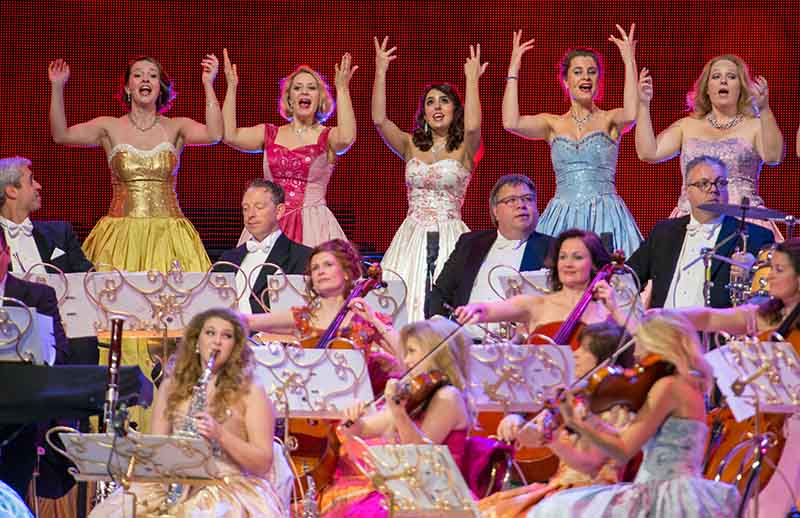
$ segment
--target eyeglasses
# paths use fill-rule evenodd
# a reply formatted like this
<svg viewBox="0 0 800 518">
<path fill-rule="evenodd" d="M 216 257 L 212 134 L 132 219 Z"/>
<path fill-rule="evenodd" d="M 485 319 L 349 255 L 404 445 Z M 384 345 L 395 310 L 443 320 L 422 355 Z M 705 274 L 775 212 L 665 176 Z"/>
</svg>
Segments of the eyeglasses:
<svg viewBox="0 0 800 518">
<path fill-rule="evenodd" d="M 687 186 L 694 187 L 702 191 L 706 192 L 710 192 L 713 185 L 717 190 L 726 189 L 729 183 L 729 179 L 722 177 L 718 177 L 714 182 L 705 179 L 692 183 L 688 183 Z"/>
<path fill-rule="evenodd" d="M 497 200 L 496 204 L 502 204 L 508 206 L 513 206 L 518 204 L 522 204 L 527 205 L 534 203 L 535 199 L 535 196 L 531 194 L 519 196 L 509 196 L 499 200 Z"/>
</svg>

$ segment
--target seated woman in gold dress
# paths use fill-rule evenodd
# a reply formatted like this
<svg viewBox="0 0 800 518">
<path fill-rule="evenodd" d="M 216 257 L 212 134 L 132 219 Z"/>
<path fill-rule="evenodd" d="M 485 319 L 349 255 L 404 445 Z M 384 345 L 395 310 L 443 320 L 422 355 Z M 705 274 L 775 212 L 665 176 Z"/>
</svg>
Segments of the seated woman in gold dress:
<svg viewBox="0 0 800 518">
<path fill-rule="evenodd" d="M 205 516 L 232 518 L 280 517 L 289 515 L 268 477 L 273 463 L 273 438 L 275 419 L 273 406 L 264 387 L 254 378 L 254 355 L 246 342 L 247 328 L 237 315 L 228 309 L 217 308 L 208 310 L 193 317 L 188 326 L 174 362 L 156 397 L 153 415 L 153 434 L 170 435 L 182 430 L 188 417 L 198 433 L 220 449 L 215 461 L 221 468 L 218 483 L 200 486 L 183 486 L 174 503 L 167 502 L 171 486 L 160 483 L 133 483 L 129 490 L 136 495 L 135 514 L 131 511 L 132 499 L 119 489 L 91 511 L 91 518 L 136 516 L 140 518 L 157 517 L 167 514 L 174 517 Z M 216 356 L 206 388 L 206 409 L 189 416 L 194 390 L 213 352 Z"/>
</svg>

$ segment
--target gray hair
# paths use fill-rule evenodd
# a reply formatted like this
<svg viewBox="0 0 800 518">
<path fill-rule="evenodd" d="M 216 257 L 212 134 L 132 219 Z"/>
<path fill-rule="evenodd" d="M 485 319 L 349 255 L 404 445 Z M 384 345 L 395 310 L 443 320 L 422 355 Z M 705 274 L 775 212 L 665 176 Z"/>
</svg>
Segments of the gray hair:
<svg viewBox="0 0 800 518">
<path fill-rule="evenodd" d="M 534 182 L 527 176 L 520 174 L 506 174 L 498 179 L 494 186 L 492 188 L 489 197 L 489 204 L 492 209 L 496 207 L 498 202 L 497 197 L 501 188 L 507 185 L 524 185 L 528 187 L 536 200 L 536 190 Z M 497 226 L 497 221 L 492 210 L 490 210 L 490 217 L 493 225 Z"/>
<path fill-rule="evenodd" d="M 8 158 L 0 159 L 0 207 L 4 206 L 6 199 L 5 188 L 10 185 L 17 187 L 21 187 L 22 168 L 31 166 L 33 162 L 26 158 L 17 156 Z"/>
<path fill-rule="evenodd" d="M 716 157 L 708 155 L 701 155 L 692 159 L 686 163 L 685 168 L 684 182 L 688 181 L 691 172 L 699 165 L 704 163 L 718 167 L 727 177 L 728 173 L 728 167 L 722 160 Z"/>
<path fill-rule="evenodd" d="M 245 192 L 250 189 L 261 188 L 267 190 L 271 195 L 273 202 L 276 206 L 285 203 L 285 193 L 283 188 L 279 185 L 271 181 L 261 178 L 256 178 L 249 183 Z"/>
</svg>

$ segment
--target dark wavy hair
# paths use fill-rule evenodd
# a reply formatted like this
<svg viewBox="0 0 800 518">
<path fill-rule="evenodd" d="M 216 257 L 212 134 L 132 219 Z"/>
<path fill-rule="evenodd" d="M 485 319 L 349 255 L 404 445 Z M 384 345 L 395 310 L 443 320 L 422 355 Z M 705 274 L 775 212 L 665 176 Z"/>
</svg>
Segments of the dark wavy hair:
<svg viewBox="0 0 800 518">
<path fill-rule="evenodd" d="M 168 375 L 173 381 L 172 391 L 168 397 L 168 404 L 165 410 L 167 419 L 173 421 L 176 416 L 176 409 L 180 403 L 191 398 L 196 384 L 205 366 L 201 364 L 200 355 L 196 351 L 198 339 L 205 324 L 210 318 L 218 318 L 230 323 L 234 330 L 234 346 L 229 358 L 218 374 L 216 384 L 216 393 L 207 411 L 219 421 L 224 417 L 225 410 L 238 402 L 249 392 L 255 366 L 253 353 L 246 341 L 248 335 L 247 326 L 237 313 L 227 308 L 212 308 L 195 315 L 185 328 L 183 338 L 178 347 L 173 364 L 168 369 Z"/>
<path fill-rule="evenodd" d="M 564 91 L 565 95 L 569 98 L 569 93 L 563 83 L 566 80 L 572 60 L 577 57 L 589 57 L 593 59 L 598 69 L 598 75 L 597 90 L 593 99 L 597 101 L 602 100 L 604 89 L 604 67 L 602 55 L 596 50 L 586 47 L 569 48 L 564 54 L 561 59 L 558 66 L 559 76 L 559 84 Z"/>
<path fill-rule="evenodd" d="M 447 150 L 451 152 L 458 148 L 464 140 L 464 105 L 458 90 L 453 86 L 447 83 L 433 83 L 426 86 L 420 99 L 415 117 L 415 124 L 412 137 L 412 141 L 416 147 L 423 151 L 427 151 L 433 146 L 433 137 L 431 129 L 426 126 L 425 115 L 425 101 L 430 91 L 435 90 L 441 91 L 450 99 L 454 106 L 453 119 L 448 131 Z"/>
<path fill-rule="evenodd" d="M 619 345 L 628 341 L 631 337 L 623 327 L 611 322 L 605 321 L 586 325 L 581 328 L 578 335 L 579 343 L 586 339 L 588 340 L 587 345 L 590 352 L 597 358 L 598 364 L 613 355 Z M 633 347 L 630 347 L 617 357 L 615 364 L 627 368 L 632 367 L 634 363 Z"/>
<path fill-rule="evenodd" d="M 548 278 L 551 291 L 559 291 L 563 288 L 563 284 L 559 278 L 558 273 L 558 259 L 562 245 L 567 239 L 576 238 L 580 238 L 591 254 L 593 266 L 591 276 L 594 277 L 599 269 L 611 262 L 611 258 L 598 235 L 593 232 L 574 228 L 563 231 L 559 234 L 553 242 L 545 261 L 545 265 L 549 270 Z"/>
<path fill-rule="evenodd" d="M 173 82 L 169 77 L 159 62 L 154 58 L 146 55 L 142 55 L 134 58 L 128 62 L 124 73 L 121 80 L 122 84 L 116 96 L 126 111 L 130 111 L 131 107 L 131 100 L 129 95 L 124 91 L 130 78 L 133 65 L 138 62 L 142 61 L 146 61 L 155 65 L 159 73 L 159 95 L 156 101 L 156 108 L 159 113 L 164 113 L 172 107 L 172 104 L 177 95 Z"/>
<path fill-rule="evenodd" d="M 309 257 L 305 273 L 306 277 L 306 291 L 311 302 L 320 296 L 314 289 L 311 273 L 312 260 L 314 256 L 326 252 L 331 253 L 336 259 L 348 279 L 345 284 L 345 295 L 350 293 L 356 281 L 362 277 L 364 272 L 362 264 L 362 259 L 358 251 L 347 241 L 340 239 L 334 239 L 324 242 L 313 248 Z"/>
<path fill-rule="evenodd" d="M 800 276 L 800 238 L 792 238 L 780 243 L 776 244 L 774 250 L 777 252 L 785 253 L 789 258 L 796 276 Z M 758 313 L 772 324 L 777 324 L 781 322 L 781 311 L 784 307 L 784 302 L 777 298 L 771 298 L 767 302 L 763 303 L 759 306 Z M 796 318 L 794 322 L 789 324 L 800 331 L 800 318 Z"/>
</svg>

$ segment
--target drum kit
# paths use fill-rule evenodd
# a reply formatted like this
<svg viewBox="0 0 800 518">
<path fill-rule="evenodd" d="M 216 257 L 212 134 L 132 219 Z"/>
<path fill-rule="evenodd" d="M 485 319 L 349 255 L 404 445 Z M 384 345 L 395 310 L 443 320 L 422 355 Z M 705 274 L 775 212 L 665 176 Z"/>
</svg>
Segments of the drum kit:
<svg viewBox="0 0 800 518">
<path fill-rule="evenodd" d="M 706 267 L 710 269 L 710 260 L 715 259 L 732 264 L 728 287 L 731 300 L 734 306 L 747 302 L 759 304 L 769 298 L 767 278 L 771 270 L 771 262 L 775 247 L 774 243 L 763 247 L 755 258 L 746 252 L 747 229 L 743 223 L 747 220 L 758 220 L 784 223 L 786 227 L 786 239 L 792 239 L 797 218 L 777 210 L 758 206 L 750 206 L 748 198 L 742 198 L 742 204 L 709 203 L 701 205 L 697 208 L 710 212 L 737 218 L 742 222 L 738 232 L 730 236 L 716 247 L 708 251 L 696 260 L 705 260 Z M 731 258 L 717 255 L 716 250 L 730 239 L 740 238 L 745 245 L 741 248 L 744 252 L 735 252 Z M 703 288 L 707 300 L 710 290 L 710 285 Z"/>
</svg>

